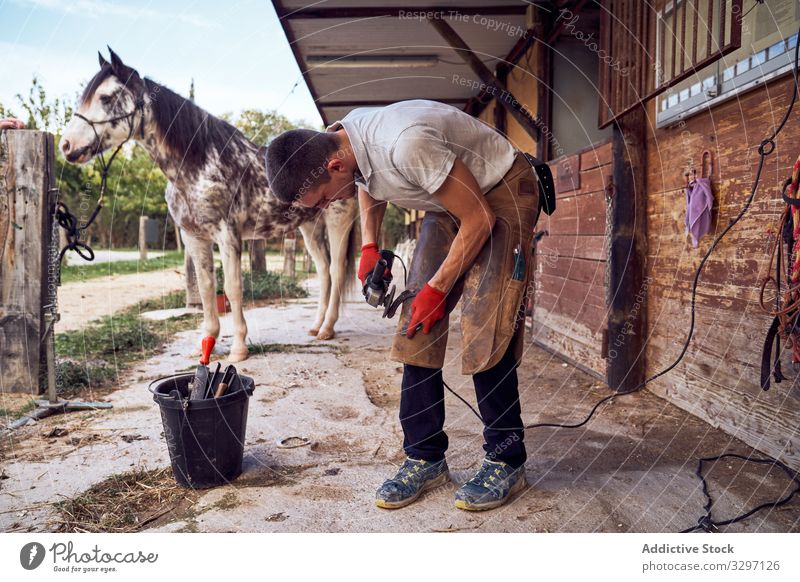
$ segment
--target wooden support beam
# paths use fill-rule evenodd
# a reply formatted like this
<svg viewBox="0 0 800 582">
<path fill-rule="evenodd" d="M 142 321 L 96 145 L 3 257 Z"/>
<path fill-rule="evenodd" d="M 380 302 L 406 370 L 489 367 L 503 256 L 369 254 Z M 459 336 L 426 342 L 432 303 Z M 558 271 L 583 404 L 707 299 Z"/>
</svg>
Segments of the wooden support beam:
<svg viewBox="0 0 800 582">
<path fill-rule="evenodd" d="M 524 56 L 537 40 L 535 29 L 531 28 L 526 31 L 512 48 L 506 56 L 503 63 L 507 66 L 512 67 Z"/>
<path fill-rule="evenodd" d="M 495 15 L 499 16 L 506 15 L 513 16 L 524 15 L 529 4 L 547 4 L 547 2 L 541 1 L 506 5 L 466 6 L 461 7 L 449 6 L 442 7 L 386 6 L 342 7 L 332 7 L 328 8 L 312 6 L 295 10 L 289 10 L 285 9 L 277 10 L 280 19 L 343 19 L 385 17 L 402 17 L 406 15 L 410 18 L 426 14 L 432 14 L 439 18 L 451 16 Z"/>
<path fill-rule="evenodd" d="M 646 303 L 648 283 L 645 277 L 647 249 L 646 227 L 647 223 L 645 182 L 646 122 L 645 109 L 641 107 L 631 111 L 614 124 L 613 133 L 612 191 L 610 209 L 607 302 L 608 306 L 607 367 L 607 383 L 612 390 L 625 391 L 632 389 L 645 379 Z"/>
<path fill-rule="evenodd" d="M 493 113 L 493 121 L 495 129 L 503 135 L 507 135 L 507 122 L 506 109 L 495 105 Z M 507 90 L 508 67 L 501 63 L 496 70 L 496 76 L 501 87 Z"/>
<path fill-rule="evenodd" d="M 547 40 L 547 45 L 552 45 L 556 40 L 566 23 L 566 19 L 560 18 L 557 22 L 553 29 L 548 33 Z M 573 8 L 569 9 L 573 16 L 577 16 L 585 6 L 587 0 L 580 0 Z"/>
<path fill-rule="evenodd" d="M 139 259 L 142 263 L 147 260 L 147 228 L 148 216 L 140 216 L 139 219 L 138 244 L 139 252 Z"/>
<path fill-rule="evenodd" d="M 486 107 L 492 101 L 493 97 L 490 92 L 490 89 L 484 86 L 480 90 L 476 96 L 470 98 L 464 106 L 463 110 L 473 116 L 478 117 Z"/>
<path fill-rule="evenodd" d="M 539 49 L 538 68 L 539 81 L 537 85 L 537 118 L 547 134 L 537 141 L 537 157 L 544 161 L 548 161 L 563 154 L 565 152 L 552 152 L 552 144 L 548 135 L 552 134 L 552 98 L 553 76 L 552 64 L 553 60 L 553 53 L 550 45 L 540 45 Z"/>
<path fill-rule="evenodd" d="M 479 78 L 489 89 L 499 105 L 506 109 L 534 140 L 539 140 L 539 129 L 532 117 L 515 97 L 501 85 L 497 79 L 481 60 L 473 52 L 447 22 L 438 18 L 427 18 L 430 23 L 453 49 L 468 65 Z"/>
<path fill-rule="evenodd" d="M 283 274 L 293 281 L 296 277 L 296 233 L 292 231 L 286 234 L 283 241 L 283 253 L 284 257 Z"/>
<path fill-rule="evenodd" d="M 535 66 L 538 80 L 536 87 L 537 91 L 537 116 L 540 128 L 543 128 L 544 134 L 537 142 L 536 156 L 543 161 L 548 161 L 565 153 L 561 151 L 553 152 L 551 143 L 552 127 L 553 50 L 551 44 L 539 43 Z M 554 12 L 537 9 L 535 15 L 536 22 L 532 31 L 532 36 L 546 36 L 548 31 L 553 29 L 555 16 Z"/>
<path fill-rule="evenodd" d="M 254 239 L 249 241 L 248 240 L 249 251 L 250 267 L 251 273 L 263 273 L 267 271 L 266 250 L 267 247 L 266 240 L 262 239 Z"/>
</svg>

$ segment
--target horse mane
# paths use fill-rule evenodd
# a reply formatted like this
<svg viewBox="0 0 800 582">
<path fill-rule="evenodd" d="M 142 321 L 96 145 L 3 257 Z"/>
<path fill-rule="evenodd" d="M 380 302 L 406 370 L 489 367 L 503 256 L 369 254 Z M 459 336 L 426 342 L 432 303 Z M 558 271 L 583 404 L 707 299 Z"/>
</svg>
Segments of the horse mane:
<svg viewBox="0 0 800 582">
<path fill-rule="evenodd" d="M 181 158 L 184 167 L 201 169 L 206 162 L 209 150 L 213 147 L 223 160 L 231 150 L 231 140 L 245 139 L 242 133 L 229 123 L 210 114 L 188 99 L 181 96 L 164 86 L 148 78 L 144 78 L 145 87 L 150 96 L 152 118 L 164 137 L 165 146 L 175 155 Z"/>
<path fill-rule="evenodd" d="M 92 98 L 94 94 L 99 87 L 108 77 L 112 76 L 112 70 L 110 65 L 103 65 L 100 70 L 89 82 L 84 89 L 80 98 L 79 103 L 83 103 Z"/>
</svg>

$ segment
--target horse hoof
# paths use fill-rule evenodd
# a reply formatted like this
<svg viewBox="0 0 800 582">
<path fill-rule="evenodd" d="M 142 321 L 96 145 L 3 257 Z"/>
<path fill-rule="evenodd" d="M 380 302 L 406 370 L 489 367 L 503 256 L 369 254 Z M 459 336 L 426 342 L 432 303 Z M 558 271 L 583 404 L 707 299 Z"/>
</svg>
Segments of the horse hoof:
<svg viewBox="0 0 800 582">
<path fill-rule="evenodd" d="M 334 338 L 336 334 L 335 334 L 334 330 L 326 330 L 322 329 L 324 330 L 320 330 L 318 334 L 316 335 L 316 339 L 321 340 L 329 340 Z"/>
<path fill-rule="evenodd" d="M 227 358 L 229 362 L 234 363 L 240 362 L 246 360 L 248 357 L 248 350 L 238 351 L 237 352 L 231 351 L 228 358 Z"/>
<path fill-rule="evenodd" d="M 308 331 L 308 335 L 316 337 L 317 336 L 319 332 L 319 328 L 313 328 Z"/>
</svg>

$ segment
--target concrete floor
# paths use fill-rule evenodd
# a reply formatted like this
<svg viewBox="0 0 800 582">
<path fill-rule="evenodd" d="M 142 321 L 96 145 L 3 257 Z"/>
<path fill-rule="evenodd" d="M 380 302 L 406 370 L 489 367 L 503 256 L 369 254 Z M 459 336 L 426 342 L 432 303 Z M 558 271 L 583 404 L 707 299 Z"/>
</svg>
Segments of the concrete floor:
<svg viewBox="0 0 800 582">
<path fill-rule="evenodd" d="M 160 519 L 150 531 L 289 531 L 338 532 L 342 531 L 621 532 L 674 532 L 695 524 L 705 502 L 694 472 L 697 458 L 726 452 L 751 453 L 751 448 L 646 391 L 608 403 L 588 425 L 578 429 L 537 429 L 526 432 L 528 489 L 503 508 L 478 514 L 459 511 L 453 507 L 453 492 L 477 468 L 482 457 L 480 423 L 462 403 L 447 394 L 447 429 L 451 444 L 448 456 L 452 481 L 403 509 L 388 512 L 372 505 L 375 490 L 403 460 L 398 414 L 400 367 L 386 357 L 394 325 L 355 297 L 346 307 L 332 342 L 318 342 L 305 334 L 315 308 L 314 298 L 247 311 L 250 342 L 300 344 L 308 348 L 253 357 L 239 367 L 258 382 L 250 405 L 243 475 L 229 485 L 201 492 L 197 503 Z M 1 531 L 51 531 L 55 526 L 51 502 L 77 495 L 99 481 L 136 467 L 159 468 L 169 465 L 159 412 L 147 388 L 148 380 L 192 366 L 196 333 L 181 333 L 161 355 L 136 368 L 124 381 L 124 387 L 107 396 L 115 409 L 51 418 L 20 431 L 0 455 L 0 524 Z M 581 420 L 597 400 L 608 393 L 601 383 L 531 345 L 519 372 L 525 422 Z M 724 519 L 756 505 L 786 494 L 793 484 L 778 471 L 733 462 L 720 464 L 713 472 L 714 517 Z M 799 531 L 800 502 L 778 510 L 759 513 L 729 531 Z M 474 402 L 470 379 L 459 375 L 458 333 L 452 333 L 445 378 L 463 397 Z M 55 427 L 68 428 L 71 436 L 88 437 L 77 447 L 44 436 Z M 310 438 L 311 446 L 281 449 L 276 442 L 291 435 Z M 230 344 L 230 316 L 223 319 L 222 345 Z M 121 437 L 134 433 L 143 439 L 127 442 Z"/>
</svg>

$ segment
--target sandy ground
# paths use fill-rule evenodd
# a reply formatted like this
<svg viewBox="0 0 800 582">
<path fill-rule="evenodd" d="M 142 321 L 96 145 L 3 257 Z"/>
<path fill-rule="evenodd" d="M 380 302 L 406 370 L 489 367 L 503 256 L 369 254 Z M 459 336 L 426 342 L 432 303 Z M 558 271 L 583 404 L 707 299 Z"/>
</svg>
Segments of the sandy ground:
<svg viewBox="0 0 800 582">
<path fill-rule="evenodd" d="M 168 292 L 184 288 L 184 268 L 179 268 L 165 270 L 104 277 L 64 284 L 58 289 L 58 298 L 60 318 L 55 328 L 57 333 L 80 329 L 90 321 L 133 305 L 142 300 L 160 296 Z"/>
<path fill-rule="evenodd" d="M 60 332 L 81 329 L 90 321 L 115 312 L 145 299 L 155 298 L 172 291 L 184 288 L 184 267 L 158 271 L 94 278 L 86 281 L 63 284 L 58 290 L 58 296 L 60 319 L 56 326 L 56 332 Z M 276 255 L 267 255 L 267 269 L 279 272 L 283 265 L 283 257 Z M 247 256 L 243 255 L 243 265 L 249 269 Z"/>
<path fill-rule="evenodd" d="M 453 491 L 477 469 L 482 457 L 480 423 L 457 399 L 447 395 L 450 482 L 403 509 L 389 512 L 373 506 L 374 491 L 402 462 L 402 436 L 397 416 L 400 368 L 387 357 L 393 326 L 357 298 L 347 304 L 332 342 L 318 342 L 305 334 L 316 306 L 313 298 L 247 311 L 251 341 L 307 346 L 299 350 L 253 357 L 239 367 L 258 383 L 250 403 L 243 475 L 229 485 L 199 492 L 199 499 L 191 508 L 181 507 L 154 523 L 149 531 L 251 532 L 302 531 L 661 532 L 672 532 L 694 525 L 705 503 L 695 474 L 696 458 L 731 451 L 747 454 L 753 449 L 647 392 L 612 401 L 586 426 L 575 430 L 541 429 L 526 431 L 528 489 L 500 509 L 479 514 L 454 509 Z M 94 483 L 135 468 L 154 469 L 170 465 L 158 408 L 147 389 L 147 381 L 193 365 L 188 355 L 198 339 L 196 333 L 181 333 L 163 354 L 136 368 L 107 399 L 114 409 L 50 418 L 19 430 L 0 450 L 0 531 L 53 531 L 59 523 L 51 502 L 79 495 Z M 607 392 L 595 380 L 531 344 L 519 372 L 525 421 L 577 421 Z M 785 494 L 793 484 L 777 471 L 731 461 L 713 469 L 714 516 L 720 520 Z M 761 513 L 729 528 L 733 531 L 799 531 L 800 504 L 796 502 L 779 510 Z M 474 402 L 470 380 L 458 374 L 458 333 L 452 333 L 445 378 L 464 397 Z M 288 436 L 307 436 L 313 444 L 293 449 L 278 448 L 277 441 Z M 222 345 L 230 347 L 230 316 L 223 318 Z M 47 437 L 55 427 L 70 431 L 67 437 Z"/>
</svg>

